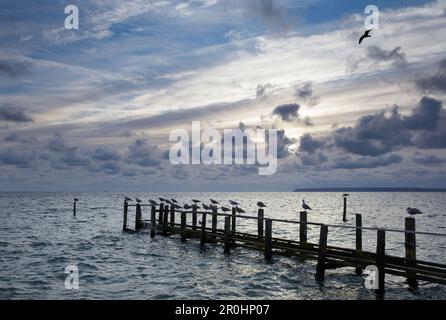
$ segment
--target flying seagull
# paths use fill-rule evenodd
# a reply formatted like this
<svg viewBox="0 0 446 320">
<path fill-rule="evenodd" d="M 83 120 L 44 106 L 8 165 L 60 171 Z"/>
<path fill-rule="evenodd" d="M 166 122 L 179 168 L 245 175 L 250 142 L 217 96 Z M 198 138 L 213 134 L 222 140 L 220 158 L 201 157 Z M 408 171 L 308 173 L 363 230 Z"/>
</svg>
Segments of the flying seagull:
<svg viewBox="0 0 446 320">
<path fill-rule="evenodd" d="M 236 206 L 240 205 L 238 202 L 231 200 L 229 202 L 232 206 Z"/>
<path fill-rule="evenodd" d="M 242 208 L 236 207 L 235 209 L 237 213 L 246 213 Z"/>
<path fill-rule="evenodd" d="M 225 212 L 231 211 L 229 208 L 225 207 L 221 207 L 221 209 L 224 213 Z"/>
<path fill-rule="evenodd" d="M 415 208 L 408 207 L 406 210 L 408 214 L 412 216 L 418 214 L 422 214 L 422 213 L 419 209 Z"/>
<path fill-rule="evenodd" d="M 202 202 L 200 200 L 192 199 L 192 202 L 197 203 Z"/>
<path fill-rule="evenodd" d="M 126 196 L 125 199 L 125 201 L 132 201 L 132 199 Z"/>
<path fill-rule="evenodd" d="M 371 30 L 364 31 L 366 32 L 361 36 L 359 40 L 359 44 L 361 44 L 364 39 L 370 37 L 371 37 L 370 32 L 373 30 L 369 29 Z"/>
<path fill-rule="evenodd" d="M 210 200 L 212 204 L 219 204 L 219 202 L 215 200 L 211 199 Z"/>
<path fill-rule="evenodd" d="M 302 200 L 302 208 L 306 210 L 312 210 L 310 206 L 304 202 L 306 201 L 304 200 Z"/>
<path fill-rule="evenodd" d="M 258 201 L 260 202 L 257 202 L 257 206 L 261 208 L 267 207 L 266 206 L 263 202 Z"/>
<path fill-rule="evenodd" d="M 141 200 L 139 198 L 135 198 L 135 199 L 137 203 L 141 203 Z"/>
</svg>

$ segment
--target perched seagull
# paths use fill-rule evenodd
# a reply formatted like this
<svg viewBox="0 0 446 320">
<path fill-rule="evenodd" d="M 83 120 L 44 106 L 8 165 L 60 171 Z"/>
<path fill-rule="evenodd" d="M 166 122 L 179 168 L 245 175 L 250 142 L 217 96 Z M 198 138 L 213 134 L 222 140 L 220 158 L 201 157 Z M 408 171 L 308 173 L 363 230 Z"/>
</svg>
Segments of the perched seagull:
<svg viewBox="0 0 446 320">
<path fill-rule="evenodd" d="M 267 207 L 266 206 L 263 202 L 258 201 L 260 202 L 257 202 L 257 206 L 261 208 Z"/>
<path fill-rule="evenodd" d="M 126 196 L 125 199 L 125 201 L 134 201 L 132 199 Z"/>
<path fill-rule="evenodd" d="M 159 199 L 161 202 L 165 202 L 166 200 L 166 199 L 161 197 Z"/>
<path fill-rule="evenodd" d="M 229 202 L 232 206 L 236 206 L 240 205 L 238 202 L 231 200 Z"/>
<path fill-rule="evenodd" d="M 203 209 L 207 210 L 211 210 L 211 207 L 203 203 L 202 205 Z"/>
<path fill-rule="evenodd" d="M 419 209 L 415 208 L 408 207 L 406 210 L 408 214 L 412 216 L 418 214 L 422 214 L 422 213 Z"/>
<path fill-rule="evenodd" d="M 179 205 L 177 204 L 173 205 L 175 206 L 175 208 L 179 210 L 183 208 Z"/>
<path fill-rule="evenodd" d="M 142 202 L 139 198 L 135 198 L 135 199 L 137 203 L 141 203 Z"/>
<path fill-rule="evenodd" d="M 246 213 L 242 208 L 238 207 L 235 208 L 235 209 L 237 213 Z"/>
<path fill-rule="evenodd" d="M 159 204 L 155 201 L 151 199 L 149 199 L 150 204 L 154 206 L 158 206 Z"/>
<path fill-rule="evenodd" d="M 77 202 L 79 200 L 76 198 L 74 198 L 74 202 Z"/>
<path fill-rule="evenodd" d="M 177 200 L 176 200 L 172 198 L 171 201 L 174 203 L 178 203 Z"/>
<path fill-rule="evenodd" d="M 187 210 L 192 208 L 192 206 L 188 204 L 184 204 L 183 208 Z"/>
<path fill-rule="evenodd" d="M 348 194 L 343 194 L 343 197 L 348 197 L 350 195 Z"/>
<path fill-rule="evenodd" d="M 310 206 L 304 202 L 306 201 L 304 200 L 302 200 L 302 208 L 306 210 L 312 210 Z"/>
<path fill-rule="evenodd" d="M 359 40 L 359 44 L 361 44 L 364 39 L 370 37 L 371 37 L 370 32 L 373 30 L 369 29 L 371 30 L 364 31 L 366 32 L 361 36 Z"/>
<path fill-rule="evenodd" d="M 197 203 L 202 202 L 200 200 L 192 199 L 192 202 Z"/>
<path fill-rule="evenodd" d="M 173 202 L 168 199 L 165 199 L 165 202 L 169 204 L 173 204 Z"/>
<path fill-rule="evenodd" d="M 213 204 L 219 204 L 219 202 L 215 200 L 211 199 L 210 198 L 210 202 Z"/>
<path fill-rule="evenodd" d="M 225 207 L 221 207 L 221 209 L 223 212 L 227 212 L 232 210 L 230 209 Z"/>
</svg>

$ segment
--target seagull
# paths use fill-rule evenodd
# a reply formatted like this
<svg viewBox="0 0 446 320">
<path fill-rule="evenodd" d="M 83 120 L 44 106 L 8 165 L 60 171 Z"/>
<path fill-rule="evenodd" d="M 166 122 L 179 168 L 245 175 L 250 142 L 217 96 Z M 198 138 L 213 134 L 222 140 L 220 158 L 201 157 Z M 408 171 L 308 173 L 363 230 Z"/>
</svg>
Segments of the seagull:
<svg viewBox="0 0 446 320">
<path fill-rule="evenodd" d="M 373 30 L 369 29 L 371 30 L 364 31 L 366 32 L 361 36 L 359 40 L 359 44 L 361 44 L 364 39 L 370 37 L 371 37 L 370 32 Z"/>
<path fill-rule="evenodd" d="M 343 194 L 343 197 L 348 197 L 350 195 L 348 194 Z"/>
<path fill-rule="evenodd" d="M 210 198 L 210 202 L 213 204 L 219 204 L 219 202 L 215 200 L 211 199 Z"/>
<path fill-rule="evenodd" d="M 202 202 L 200 200 L 192 199 L 192 202 L 197 203 Z"/>
<path fill-rule="evenodd" d="M 240 205 L 238 202 L 231 200 L 229 202 L 232 206 L 236 206 Z"/>
<path fill-rule="evenodd" d="M 230 209 L 225 207 L 221 207 L 221 209 L 223 212 L 227 212 L 232 210 Z"/>
<path fill-rule="evenodd" d="M 418 214 L 422 214 L 422 213 L 419 209 L 415 208 L 408 207 L 406 210 L 408 214 L 412 216 Z"/>
<path fill-rule="evenodd" d="M 166 202 L 169 204 L 173 204 L 173 202 L 168 199 L 165 199 L 165 203 Z"/>
<path fill-rule="evenodd" d="M 165 202 L 166 200 L 166 199 L 161 197 L 159 199 L 161 202 Z"/>
<path fill-rule="evenodd" d="M 158 203 L 155 201 L 151 199 L 149 201 L 151 205 L 156 206 L 158 206 Z"/>
<path fill-rule="evenodd" d="M 258 201 L 260 202 L 257 202 L 257 206 L 261 208 L 267 207 L 266 206 L 263 202 Z"/>
<path fill-rule="evenodd" d="M 305 200 L 302 200 L 302 208 L 306 210 L 312 210 L 309 205 L 305 203 Z"/>
<path fill-rule="evenodd" d="M 178 203 L 177 200 L 176 200 L 172 198 L 171 201 L 174 203 Z"/>
<path fill-rule="evenodd" d="M 74 198 L 74 201 L 77 202 L 79 200 L 76 198 Z"/>
<path fill-rule="evenodd" d="M 237 213 L 246 213 L 242 208 L 236 207 L 235 209 Z"/>
<path fill-rule="evenodd" d="M 139 198 L 135 198 L 135 199 L 137 203 L 141 203 L 142 202 Z"/>
<path fill-rule="evenodd" d="M 175 206 L 175 208 L 179 210 L 183 208 L 177 204 L 173 205 Z"/>
<path fill-rule="evenodd" d="M 183 208 L 187 210 L 192 208 L 192 206 L 188 204 L 184 204 Z"/>
<path fill-rule="evenodd" d="M 203 203 L 202 205 L 203 209 L 207 210 L 211 210 L 211 207 Z"/>
<path fill-rule="evenodd" d="M 134 201 L 132 199 L 126 196 L 125 199 L 125 201 Z"/>
</svg>

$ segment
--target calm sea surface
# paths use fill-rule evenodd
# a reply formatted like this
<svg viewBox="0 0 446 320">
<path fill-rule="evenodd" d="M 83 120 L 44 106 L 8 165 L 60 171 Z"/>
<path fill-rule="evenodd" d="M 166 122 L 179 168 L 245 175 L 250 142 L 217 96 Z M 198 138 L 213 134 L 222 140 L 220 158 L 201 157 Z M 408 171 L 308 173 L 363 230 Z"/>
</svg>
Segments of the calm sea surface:
<svg viewBox="0 0 446 320">
<path fill-rule="evenodd" d="M 208 243 L 206 252 L 200 252 L 198 241 L 192 240 L 182 244 L 178 236 L 150 238 L 146 232 L 131 234 L 122 232 L 122 216 L 123 194 L 113 193 L 0 193 L 0 299 L 245 299 L 375 299 L 374 294 L 363 286 L 363 278 L 355 275 L 353 268 L 346 268 L 326 271 L 325 285 L 319 285 L 314 281 L 315 261 L 275 256 L 273 264 L 265 264 L 262 252 L 238 248 L 228 256 L 224 256 L 222 245 Z M 425 214 L 417 217 L 417 231 L 446 233 L 446 193 L 350 193 L 348 225 L 354 225 L 354 213 L 362 213 L 364 226 L 404 229 L 405 207 L 419 207 Z M 266 202 L 265 216 L 297 220 L 302 198 L 315 209 L 309 213 L 308 221 L 342 225 L 342 195 L 338 193 L 322 193 L 131 193 L 127 196 L 145 199 L 163 197 L 175 198 L 182 204 L 194 198 L 205 200 L 212 198 L 226 204 L 229 199 L 238 200 L 249 215 L 256 215 L 256 201 Z M 417 293 L 409 292 L 403 278 L 386 276 L 386 299 L 446 299 L 446 286 L 422 283 Z M 446 238 L 417 234 L 417 258 L 446 264 Z M 328 244 L 354 248 L 354 230 L 329 228 Z M 404 234 L 387 232 L 386 253 L 404 256 Z M 273 223 L 273 235 L 291 239 L 298 238 L 298 225 Z M 77 265 L 79 272 L 79 290 L 66 290 L 64 284 L 66 276 L 64 269 L 70 265 Z M 376 231 L 364 231 L 364 250 L 375 251 Z M 238 230 L 256 231 L 256 220 L 243 221 L 239 220 Z M 309 226 L 309 241 L 317 242 L 319 227 Z M 72 216 L 72 200 L 78 197 L 77 217 Z M 134 226 L 134 212 L 129 212 L 129 228 Z M 148 217 L 149 211 L 143 208 L 144 219 Z"/>
</svg>

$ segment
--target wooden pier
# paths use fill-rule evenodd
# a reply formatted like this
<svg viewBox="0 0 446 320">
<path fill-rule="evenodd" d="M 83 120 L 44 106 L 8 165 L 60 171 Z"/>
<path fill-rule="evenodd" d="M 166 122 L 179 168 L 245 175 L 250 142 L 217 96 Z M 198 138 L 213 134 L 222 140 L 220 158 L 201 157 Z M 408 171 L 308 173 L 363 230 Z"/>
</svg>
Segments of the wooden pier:
<svg viewBox="0 0 446 320">
<path fill-rule="evenodd" d="M 189 239 L 199 239 L 200 247 L 204 250 L 206 243 L 223 243 L 223 253 L 228 254 L 236 247 L 243 247 L 263 251 L 266 261 L 272 261 L 274 255 L 299 256 L 317 260 L 315 279 L 320 282 L 325 279 L 325 270 L 346 267 L 354 267 L 357 275 L 362 275 L 364 269 L 368 266 L 375 266 L 379 273 L 375 275 L 375 293 L 380 296 L 385 293 L 385 278 L 386 274 L 406 277 L 409 290 L 417 290 L 419 281 L 424 281 L 446 285 L 446 265 L 440 263 L 418 260 L 416 256 L 416 235 L 421 234 L 442 237 L 446 234 L 419 232 L 415 231 L 415 219 L 411 217 L 405 218 L 405 230 L 371 228 L 362 226 L 362 215 L 355 214 L 356 226 L 323 224 L 307 221 L 307 211 L 301 211 L 299 221 L 270 218 L 266 217 L 263 209 L 258 210 L 257 216 L 238 215 L 234 207 L 231 213 L 219 213 L 215 207 L 208 211 L 198 211 L 198 206 L 193 206 L 192 210 L 177 210 L 173 204 L 161 203 L 158 207 L 150 204 L 129 204 L 126 200 L 124 204 L 123 231 L 131 231 L 127 226 L 127 219 L 129 207 L 135 207 L 135 231 L 139 231 L 145 228 L 149 230 L 152 238 L 158 235 L 168 236 L 179 233 L 181 241 L 185 242 Z M 328 241 L 330 232 L 334 232 L 338 228 L 346 228 L 355 229 L 355 249 L 330 246 Z M 386 236 L 387 232 L 398 232 L 405 236 L 405 257 L 400 257 L 386 254 Z M 282 239 L 274 236 L 273 228 L 276 223 L 299 224 L 299 233 L 295 240 Z M 376 230 L 376 252 L 363 251 L 362 240 L 363 230 Z M 256 234 L 237 231 L 237 220 L 249 220 L 257 220 L 257 230 Z M 309 243 L 307 237 L 307 229 L 308 225 L 319 226 L 319 243 Z M 147 219 L 143 219 L 142 207 L 150 207 L 150 215 Z M 224 223 L 224 228 L 218 229 L 218 220 Z M 200 216 L 201 220 L 199 226 L 196 218 Z"/>
</svg>

